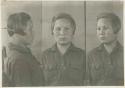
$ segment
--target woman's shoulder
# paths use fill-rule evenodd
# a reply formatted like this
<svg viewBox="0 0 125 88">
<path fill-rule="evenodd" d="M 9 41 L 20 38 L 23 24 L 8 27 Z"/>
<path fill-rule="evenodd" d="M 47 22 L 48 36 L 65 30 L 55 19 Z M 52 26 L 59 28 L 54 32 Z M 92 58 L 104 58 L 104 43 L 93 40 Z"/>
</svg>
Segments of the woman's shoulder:
<svg viewBox="0 0 125 88">
<path fill-rule="evenodd" d="M 102 48 L 101 46 L 98 46 L 94 48 L 89 51 L 87 55 L 89 56 L 99 54 L 101 52 Z"/>
</svg>

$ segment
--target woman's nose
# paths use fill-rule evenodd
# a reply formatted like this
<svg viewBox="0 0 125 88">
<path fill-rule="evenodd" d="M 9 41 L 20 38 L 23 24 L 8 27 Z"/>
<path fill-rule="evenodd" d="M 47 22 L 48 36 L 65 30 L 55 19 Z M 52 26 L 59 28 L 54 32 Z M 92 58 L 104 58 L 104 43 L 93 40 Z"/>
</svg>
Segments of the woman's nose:
<svg viewBox="0 0 125 88">
<path fill-rule="evenodd" d="M 64 34 L 65 32 L 64 28 L 63 30 L 62 28 L 60 31 L 60 34 Z"/>
<path fill-rule="evenodd" d="M 103 28 L 100 29 L 100 34 L 104 34 L 105 32 Z"/>
</svg>

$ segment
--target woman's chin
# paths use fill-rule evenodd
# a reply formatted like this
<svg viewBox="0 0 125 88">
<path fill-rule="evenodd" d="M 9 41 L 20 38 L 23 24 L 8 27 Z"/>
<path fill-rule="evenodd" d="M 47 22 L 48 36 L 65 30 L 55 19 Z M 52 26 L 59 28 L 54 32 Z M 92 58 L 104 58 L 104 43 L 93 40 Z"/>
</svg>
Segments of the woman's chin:
<svg viewBox="0 0 125 88">
<path fill-rule="evenodd" d="M 62 41 L 64 42 L 58 42 L 58 44 L 63 45 L 68 45 L 69 43 L 70 42 L 66 42 Z"/>
</svg>

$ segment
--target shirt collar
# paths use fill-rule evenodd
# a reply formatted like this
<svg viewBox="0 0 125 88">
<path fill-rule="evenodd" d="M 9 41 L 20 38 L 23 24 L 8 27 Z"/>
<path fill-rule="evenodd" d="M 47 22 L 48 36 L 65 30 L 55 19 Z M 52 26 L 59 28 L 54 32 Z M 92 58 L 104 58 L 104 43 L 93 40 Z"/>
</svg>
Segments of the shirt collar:
<svg viewBox="0 0 125 88">
<path fill-rule="evenodd" d="M 75 45 L 71 43 L 71 44 L 67 51 L 76 51 L 77 50 L 75 46 L 73 46 Z M 58 51 L 57 44 L 57 43 L 53 45 L 51 49 L 50 47 L 50 50 L 56 52 L 54 51 Z"/>
<path fill-rule="evenodd" d="M 10 42 L 8 45 L 9 50 L 15 50 L 19 51 L 23 53 L 30 53 L 30 49 L 29 48 L 25 46 L 26 47 L 23 47 L 19 45 L 14 44 Z"/>
<path fill-rule="evenodd" d="M 123 46 L 117 41 L 117 43 L 115 47 L 112 52 L 120 50 L 123 50 Z M 97 47 L 98 51 L 104 51 L 105 49 L 104 44 L 101 44 L 98 48 Z"/>
</svg>

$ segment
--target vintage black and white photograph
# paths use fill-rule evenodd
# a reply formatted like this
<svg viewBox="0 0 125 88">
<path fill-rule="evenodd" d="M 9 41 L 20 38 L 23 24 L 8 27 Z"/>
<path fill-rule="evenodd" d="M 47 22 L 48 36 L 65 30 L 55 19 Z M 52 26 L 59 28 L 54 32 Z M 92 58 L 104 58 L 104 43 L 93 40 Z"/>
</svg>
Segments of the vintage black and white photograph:
<svg viewBox="0 0 125 88">
<path fill-rule="evenodd" d="M 124 14 L 123 9 L 124 2 L 122 1 L 74 1 L 70 0 L 64 1 L 46 1 L 38 0 L 40 1 L 29 0 L 31 1 L 1 0 L 1 26 L 0 30 L 1 34 L 1 46 L 2 50 L 1 63 L 2 68 L 1 70 L 2 74 L 2 79 L 1 83 L 2 87 L 64 87 L 73 87 L 73 86 L 77 87 L 82 86 L 82 87 L 111 86 L 119 86 L 124 87 L 124 44 L 123 18 Z"/>
</svg>

